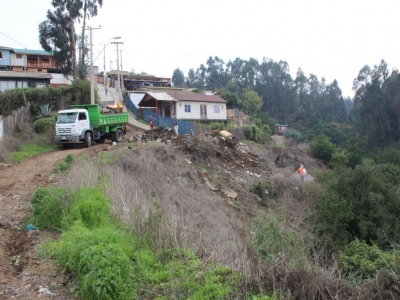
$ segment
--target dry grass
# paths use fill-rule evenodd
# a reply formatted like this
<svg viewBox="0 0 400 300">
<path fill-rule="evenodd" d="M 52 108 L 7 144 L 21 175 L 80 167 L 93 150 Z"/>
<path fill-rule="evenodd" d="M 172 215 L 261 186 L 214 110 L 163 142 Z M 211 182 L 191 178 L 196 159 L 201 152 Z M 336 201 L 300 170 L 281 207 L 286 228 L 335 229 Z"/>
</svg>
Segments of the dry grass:
<svg viewBox="0 0 400 300">
<path fill-rule="evenodd" d="M 12 135 L 6 134 L 3 138 L 3 139 L 0 143 L 0 162 L 7 163 L 12 163 L 11 152 L 18 151 L 22 149 L 22 144 L 20 140 L 16 137 Z"/>
<path fill-rule="evenodd" d="M 117 166 L 111 166 L 106 169 L 106 173 L 109 180 L 107 191 L 108 196 L 114 200 L 113 213 L 130 226 L 138 236 L 149 235 L 149 230 L 153 231 L 156 236 L 153 241 L 153 247 L 160 248 L 165 246 L 186 247 L 195 251 L 201 256 L 228 263 L 233 268 L 239 267 L 244 246 L 240 234 L 242 225 L 238 223 L 224 202 L 217 194 L 213 193 L 204 185 L 193 167 L 189 165 L 181 158 L 177 159 L 176 154 L 172 147 L 165 145 L 160 146 L 148 146 L 120 159 Z M 159 219 L 156 225 L 153 219 L 156 215 Z"/>
</svg>

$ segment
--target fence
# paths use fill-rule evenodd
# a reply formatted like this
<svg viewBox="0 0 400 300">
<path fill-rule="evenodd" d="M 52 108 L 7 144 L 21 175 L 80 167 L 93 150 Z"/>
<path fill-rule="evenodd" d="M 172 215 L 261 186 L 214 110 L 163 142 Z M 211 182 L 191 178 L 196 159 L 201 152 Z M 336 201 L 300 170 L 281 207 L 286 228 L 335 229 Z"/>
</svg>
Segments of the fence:
<svg viewBox="0 0 400 300">
<path fill-rule="evenodd" d="M 14 132 L 18 129 L 22 129 L 24 124 L 30 121 L 30 108 L 31 106 L 29 102 L 25 107 L 22 107 L 17 110 L 12 112 L 9 116 L 3 118 L 2 125 L 3 129 L 2 133 L 6 134 L 10 134 Z M 2 135 L 0 135 L 0 140 L 2 139 Z"/>
</svg>

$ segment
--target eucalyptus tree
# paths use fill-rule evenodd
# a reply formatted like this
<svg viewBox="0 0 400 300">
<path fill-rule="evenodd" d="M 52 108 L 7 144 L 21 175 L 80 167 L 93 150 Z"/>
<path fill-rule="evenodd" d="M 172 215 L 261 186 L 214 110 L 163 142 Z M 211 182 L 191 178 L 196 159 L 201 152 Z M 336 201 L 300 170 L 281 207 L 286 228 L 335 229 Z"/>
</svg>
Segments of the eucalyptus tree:
<svg viewBox="0 0 400 300">
<path fill-rule="evenodd" d="M 190 68 L 188 72 L 188 75 L 186 79 L 186 85 L 189 87 L 194 87 L 195 85 L 196 80 L 196 76 L 195 72 L 193 68 Z"/>
<path fill-rule="evenodd" d="M 66 12 L 64 7 L 59 7 L 55 6 L 53 11 L 49 10 L 47 12 L 47 19 L 39 24 L 39 42 L 44 50 L 52 53 L 57 63 L 61 65 L 63 74 L 68 76 L 72 71 L 76 78 L 76 65 L 75 46 L 73 42 L 76 38 L 73 23 L 71 20 L 70 15 Z"/>
<path fill-rule="evenodd" d="M 82 45 L 80 57 L 80 61 L 84 63 L 86 54 L 85 51 L 85 39 L 86 23 L 86 19 L 90 19 L 92 17 L 97 16 L 99 7 L 101 8 L 103 4 L 103 0 L 66 0 L 68 1 L 77 2 L 81 4 L 82 16 L 83 21 L 82 32 L 81 37 L 82 35 Z"/>
<path fill-rule="evenodd" d="M 213 90 L 224 87 L 228 81 L 228 77 L 227 75 L 224 61 L 217 56 L 214 57 L 214 58 L 210 56 L 206 62 L 207 66 L 206 72 L 205 75 L 205 79 L 207 88 Z"/>
<path fill-rule="evenodd" d="M 174 70 L 172 77 L 172 81 L 174 86 L 179 87 L 183 87 L 185 80 L 183 72 L 178 68 Z"/>
</svg>

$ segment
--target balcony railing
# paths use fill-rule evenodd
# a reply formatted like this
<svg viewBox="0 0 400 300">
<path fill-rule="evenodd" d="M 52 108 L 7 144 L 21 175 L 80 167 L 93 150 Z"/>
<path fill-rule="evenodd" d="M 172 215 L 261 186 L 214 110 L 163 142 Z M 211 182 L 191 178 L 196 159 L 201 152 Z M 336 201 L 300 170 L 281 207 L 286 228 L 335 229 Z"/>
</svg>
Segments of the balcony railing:
<svg viewBox="0 0 400 300">
<path fill-rule="evenodd" d="M 27 67 L 45 68 L 60 68 L 60 66 L 54 62 L 48 62 L 50 61 L 44 62 L 39 62 L 35 60 L 28 60 L 27 63 Z"/>
</svg>

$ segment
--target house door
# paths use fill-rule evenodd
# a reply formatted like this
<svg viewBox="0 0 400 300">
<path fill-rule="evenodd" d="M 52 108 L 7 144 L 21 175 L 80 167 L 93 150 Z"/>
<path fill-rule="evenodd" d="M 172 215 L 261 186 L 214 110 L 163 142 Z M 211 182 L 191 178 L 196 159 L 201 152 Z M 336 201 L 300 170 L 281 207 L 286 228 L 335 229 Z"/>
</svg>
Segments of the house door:
<svg viewBox="0 0 400 300">
<path fill-rule="evenodd" d="M 165 109 L 165 117 L 169 117 L 170 119 L 171 115 L 171 111 L 170 106 L 166 106 Z"/>
<path fill-rule="evenodd" d="M 200 118 L 203 119 L 207 119 L 207 105 L 203 104 L 201 105 L 200 106 L 200 111 L 201 115 Z"/>
</svg>

